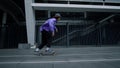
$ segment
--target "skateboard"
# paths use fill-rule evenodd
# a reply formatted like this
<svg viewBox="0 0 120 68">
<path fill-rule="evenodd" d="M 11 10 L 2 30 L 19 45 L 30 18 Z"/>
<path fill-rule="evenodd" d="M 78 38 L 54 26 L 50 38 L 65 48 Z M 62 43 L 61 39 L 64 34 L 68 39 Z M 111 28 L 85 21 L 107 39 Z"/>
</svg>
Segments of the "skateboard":
<svg viewBox="0 0 120 68">
<path fill-rule="evenodd" d="M 41 56 L 54 56 L 55 54 L 55 52 L 49 52 L 44 51 L 40 52 L 36 52 L 35 55 L 39 56 L 43 55 Z"/>
<path fill-rule="evenodd" d="M 55 54 L 55 52 L 44 52 L 46 51 L 42 52 L 41 51 L 40 55 L 45 56 L 50 56 L 48 55 L 54 56 Z"/>
</svg>

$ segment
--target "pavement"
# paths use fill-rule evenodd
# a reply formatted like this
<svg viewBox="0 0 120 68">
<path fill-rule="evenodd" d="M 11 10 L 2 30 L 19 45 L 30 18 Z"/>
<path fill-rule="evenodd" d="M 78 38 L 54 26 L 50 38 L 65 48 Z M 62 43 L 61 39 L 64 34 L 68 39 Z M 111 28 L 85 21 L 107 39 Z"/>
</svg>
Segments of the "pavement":
<svg viewBox="0 0 120 68">
<path fill-rule="evenodd" d="M 76 47 L 64 48 L 66 47 L 60 48 L 61 47 L 57 48 L 58 47 L 54 48 L 53 48 L 56 52 L 56 53 L 53 57 L 52 55 L 44 56 L 39 56 L 35 55 L 34 49 L 0 49 L 0 68 L 120 68 L 120 47 Z"/>
</svg>

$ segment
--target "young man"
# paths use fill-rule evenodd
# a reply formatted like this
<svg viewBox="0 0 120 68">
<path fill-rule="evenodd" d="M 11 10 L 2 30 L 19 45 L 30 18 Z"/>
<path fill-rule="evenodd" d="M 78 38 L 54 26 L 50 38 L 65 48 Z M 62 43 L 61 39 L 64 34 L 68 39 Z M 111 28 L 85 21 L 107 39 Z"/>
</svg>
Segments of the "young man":
<svg viewBox="0 0 120 68">
<path fill-rule="evenodd" d="M 52 52 L 51 48 L 50 50 L 51 47 L 52 39 L 55 35 L 55 31 L 58 32 L 58 30 L 55 25 L 56 24 L 58 20 L 60 20 L 61 15 L 58 13 L 56 13 L 54 17 L 49 19 L 46 21 L 45 22 L 40 28 L 41 34 L 42 32 L 42 39 L 41 44 L 37 47 L 35 51 L 38 52 L 40 51 L 38 50 L 40 50 L 45 46 L 47 46 L 46 50 L 44 51 L 48 52 Z"/>
</svg>

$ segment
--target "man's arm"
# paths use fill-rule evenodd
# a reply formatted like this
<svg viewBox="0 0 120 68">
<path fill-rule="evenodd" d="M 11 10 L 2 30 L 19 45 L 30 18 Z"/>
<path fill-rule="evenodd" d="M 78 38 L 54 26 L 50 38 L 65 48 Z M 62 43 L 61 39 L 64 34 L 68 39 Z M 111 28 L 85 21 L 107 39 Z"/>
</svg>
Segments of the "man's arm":
<svg viewBox="0 0 120 68">
<path fill-rule="evenodd" d="M 55 27 L 56 32 L 58 32 L 58 30 L 56 26 Z"/>
<path fill-rule="evenodd" d="M 49 23 L 50 31 L 52 32 L 52 36 L 55 36 L 55 32 L 56 28 L 53 21 L 50 21 Z"/>
<path fill-rule="evenodd" d="M 52 37 L 56 36 L 55 35 L 55 32 L 52 32 Z"/>
</svg>

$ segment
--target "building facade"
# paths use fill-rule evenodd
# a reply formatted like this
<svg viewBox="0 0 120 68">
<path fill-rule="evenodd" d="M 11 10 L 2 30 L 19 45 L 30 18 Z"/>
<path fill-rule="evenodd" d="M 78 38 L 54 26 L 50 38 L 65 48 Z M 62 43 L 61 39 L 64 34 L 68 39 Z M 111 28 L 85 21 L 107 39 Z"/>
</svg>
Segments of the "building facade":
<svg viewBox="0 0 120 68">
<path fill-rule="evenodd" d="M 59 30 L 59 31 L 53 40 L 53 45 L 58 46 L 103 46 L 112 46 L 117 45 L 117 47 L 120 43 L 120 26 L 119 22 L 120 17 L 119 12 L 120 14 L 120 7 L 119 9 L 120 3 L 120 1 L 116 0 L 50 0 L 52 1 L 46 0 L 17 0 L 19 1 L 13 0 L 5 0 L 0 2 L 1 3 L 0 7 L 1 11 L 0 14 L 1 14 L 0 39 L 1 39 L 0 44 L 1 44 L 0 47 L 3 48 L 17 48 L 19 44 L 29 44 L 32 46 L 36 44 L 37 43 L 39 44 L 41 40 L 41 35 L 39 30 L 39 26 L 47 19 L 51 17 L 56 13 L 60 13 L 62 16 L 61 21 L 58 22 L 57 26 Z"/>
</svg>

